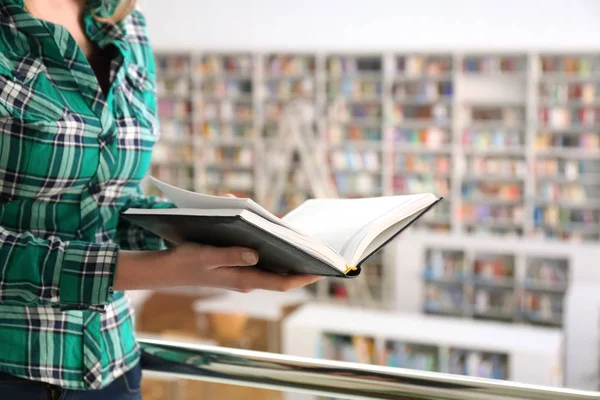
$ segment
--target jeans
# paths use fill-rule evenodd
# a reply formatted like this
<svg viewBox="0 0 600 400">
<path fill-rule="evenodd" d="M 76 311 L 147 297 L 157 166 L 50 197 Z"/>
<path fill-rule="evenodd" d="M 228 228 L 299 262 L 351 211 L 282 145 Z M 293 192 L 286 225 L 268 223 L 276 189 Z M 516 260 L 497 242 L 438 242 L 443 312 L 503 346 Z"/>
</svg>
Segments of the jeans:
<svg viewBox="0 0 600 400">
<path fill-rule="evenodd" d="M 64 389 L 38 381 L 31 381 L 0 372 L 0 398 L 8 400 L 16 399 L 17 400 L 102 400 L 106 399 L 117 400 L 142 400 L 141 389 L 142 368 L 140 364 L 139 364 L 102 389 L 84 391 Z"/>
</svg>

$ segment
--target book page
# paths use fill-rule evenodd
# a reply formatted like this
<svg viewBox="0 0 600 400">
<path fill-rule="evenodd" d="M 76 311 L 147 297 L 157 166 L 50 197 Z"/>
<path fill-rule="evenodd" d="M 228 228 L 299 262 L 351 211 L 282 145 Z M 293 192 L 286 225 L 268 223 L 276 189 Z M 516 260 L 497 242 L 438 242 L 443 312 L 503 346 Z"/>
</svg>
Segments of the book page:
<svg viewBox="0 0 600 400">
<path fill-rule="evenodd" d="M 223 196 L 215 196 L 197 193 L 179 188 L 161 181 L 151 176 L 150 179 L 178 208 L 203 209 L 241 209 L 250 211 L 264 218 L 273 223 L 284 226 L 290 229 L 294 229 L 290 225 L 268 211 L 252 200 L 247 198 L 239 198 Z"/>
<path fill-rule="evenodd" d="M 405 196 L 394 196 L 360 199 L 319 199 L 309 200 L 283 218 L 283 220 L 299 230 L 319 239 L 340 253 L 349 263 L 357 245 L 364 237 L 373 223 L 387 216 L 391 213 L 400 211 L 407 216 L 414 212 L 414 206 L 422 202 L 424 198 L 436 197 L 429 195 L 409 195 Z"/>
</svg>

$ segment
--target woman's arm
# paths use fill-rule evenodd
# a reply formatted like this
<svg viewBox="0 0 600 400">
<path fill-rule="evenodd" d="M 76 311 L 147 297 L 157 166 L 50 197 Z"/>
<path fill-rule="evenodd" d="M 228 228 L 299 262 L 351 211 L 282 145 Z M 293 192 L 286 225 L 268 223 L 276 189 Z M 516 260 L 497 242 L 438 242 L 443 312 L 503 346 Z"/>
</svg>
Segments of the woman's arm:
<svg viewBox="0 0 600 400">
<path fill-rule="evenodd" d="M 257 289 L 277 291 L 286 291 L 315 282 L 322 278 L 313 276 L 284 276 L 261 271 L 251 267 L 257 263 L 258 259 L 256 252 L 248 249 L 236 247 L 220 248 L 189 243 L 168 250 L 147 252 L 136 252 L 120 251 L 114 287 L 119 290 L 154 289 L 189 286 L 219 288 L 247 292 Z"/>
<path fill-rule="evenodd" d="M 242 248 L 217 248 L 188 243 L 169 250 L 153 251 L 120 251 L 117 245 L 111 243 L 99 244 L 80 241 L 63 241 L 56 237 L 45 239 L 38 238 L 29 233 L 15 233 L 0 227 L 0 304 L 25 306 L 52 305 L 64 310 L 83 310 L 104 311 L 114 290 L 156 289 L 186 286 L 216 287 L 246 292 L 256 289 L 285 291 L 314 282 L 320 278 L 309 276 L 282 276 L 264 272 L 248 267 L 256 264 L 258 258 L 254 251 Z"/>
<path fill-rule="evenodd" d="M 75 309 L 103 311 L 110 298 L 117 261 L 118 247 L 112 243 L 99 244 L 81 241 L 63 241 L 56 237 L 41 239 L 28 232 L 18 233 L 7 230 L 0 226 L 0 304 L 25 306 L 52 305 L 65 310 Z"/>
</svg>

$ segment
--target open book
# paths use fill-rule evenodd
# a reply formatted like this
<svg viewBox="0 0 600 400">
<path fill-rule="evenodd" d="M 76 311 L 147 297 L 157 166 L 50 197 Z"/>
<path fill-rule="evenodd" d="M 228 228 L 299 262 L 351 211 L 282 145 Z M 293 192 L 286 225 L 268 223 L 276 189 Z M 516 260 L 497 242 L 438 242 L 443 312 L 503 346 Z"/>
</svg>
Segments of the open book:
<svg viewBox="0 0 600 400">
<path fill-rule="evenodd" d="M 173 243 L 191 241 L 214 246 L 239 246 L 255 249 L 259 254 L 258 267 L 275 273 L 349 277 L 358 275 L 362 263 L 375 253 L 401 232 L 442 200 L 432 194 L 425 194 L 354 199 L 316 199 L 308 200 L 282 218 L 277 217 L 250 199 L 203 195 L 178 188 L 152 178 L 154 184 L 178 207 L 170 209 L 129 209 L 123 214 L 127 219 Z"/>
</svg>

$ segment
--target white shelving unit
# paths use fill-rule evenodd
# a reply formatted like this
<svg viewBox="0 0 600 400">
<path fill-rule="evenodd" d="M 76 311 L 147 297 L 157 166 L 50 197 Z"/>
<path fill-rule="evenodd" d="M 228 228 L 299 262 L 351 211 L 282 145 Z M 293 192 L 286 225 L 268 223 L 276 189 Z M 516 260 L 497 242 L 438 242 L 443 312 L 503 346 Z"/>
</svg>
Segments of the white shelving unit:
<svg viewBox="0 0 600 400">
<path fill-rule="evenodd" d="M 584 390 L 596 391 L 600 390 L 600 292 L 598 284 L 580 283 L 571 287 L 565 302 L 566 317 L 565 326 L 565 351 L 567 355 L 566 361 L 565 376 L 568 387 Z"/>
<path fill-rule="evenodd" d="M 536 180 L 535 213 L 535 230 L 541 235 L 553 237 L 576 237 L 597 241 L 600 237 L 600 205 L 600 183 L 598 179 L 600 170 L 600 158 L 597 151 L 600 146 L 600 110 L 597 97 L 600 86 L 600 57 L 596 55 L 584 55 L 580 57 L 565 57 L 558 54 L 542 54 L 539 61 L 537 90 L 539 94 L 537 108 L 538 129 L 535 136 L 534 147 L 538 155 L 535 168 L 540 170 Z M 567 219 L 571 223 L 563 223 Z"/>
<path fill-rule="evenodd" d="M 526 192 L 528 187 L 526 179 L 528 119 L 527 106 L 528 59 L 526 55 L 512 54 L 501 54 L 490 56 L 478 54 L 466 54 L 461 57 L 460 70 L 457 84 L 460 95 L 457 116 L 458 129 L 457 160 L 460 167 L 457 173 L 460 189 L 459 231 L 475 234 L 517 235 L 522 236 L 525 232 Z"/>
<path fill-rule="evenodd" d="M 452 227 L 452 197 L 453 133 L 453 125 L 456 101 L 454 89 L 456 68 L 455 57 L 451 54 L 396 54 L 392 58 L 390 91 L 385 92 L 388 130 L 387 140 L 391 147 L 392 181 L 388 193 L 395 194 L 422 192 L 433 192 L 446 198 L 446 202 L 425 217 L 419 224 L 435 230 L 449 231 Z"/>
<path fill-rule="evenodd" d="M 194 189 L 194 162 L 199 150 L 195 148 L 194 143 L 191 101 L 191 73 L 192 55 L 183 53 L 173 53 L 157 56 L 157 73 L 161 78 L 157 81 L 158 111 L 160 119 L 160 131 L 161 137 L 154 150 L 151 171 L 152 175 L 187 189 Z M 147 190 L 150 194 L 161 195 L 154 187 L 146 184 Z"/>
<path fill-rule="evenodd" d="M 314 357 L 375 364 L 398 366 L 492 378 L 502 378 L 523 383 L 559 386 L 563 385 L 563 336 L 560 330 L 486 322 L 474 324 L 464 320 L 411 314 L 389 313 L 379 311 L 355 309 L 337 306 L 313 304 L 304 306 L 287 318 L 284 323 L 283 334 L 283 353 L 295 356 Z M 287 399 L 308 399 L 313 397 L 296 394 L 286 394 Z"/>
<path fill-rule="evenodd" d="M 318 97 L 320 81 L 317 71 L 317 57 L 313 54 L 282 54 L 270 53 L 261 56 L 262 73 L 260 86 L 262 129 L 262 137 L 264 141 L 263 154 L 270 154 L 264 161 L 264 169 L 277 168 L 276 164 L 280 160 L 274 160 L 278 155 L 273 154 L 271 150 L 277 151 L 283 145 L 278 137 L 280 126 L 286 107 L 292 102 L 300 101 L 304 103 L 313 105 L 315 113 L 320 106 Z M 279 215 L 283 215 L 300 204 L 305 200 L 314 196 L 309 184 L 309 180 L 301 166 L 300 154 L 294 154 L 293 166 L 277 208 L 273 211 Z M 277 194 L 270 192 L 268 187 L 263 187 L 264 197 L 276 196 Z M 315 122 L 314 132 L 319 132 Z M 266 204 L 270 204 L 269 198 Z"/>
<path fill-rule="evenodd" d="M 324 136 L 328 147 L 328 155 L 333 176 L 340 197 L 365 197 L 382 195 L 384 191 L 383 168 L 383 132 L 384 128 L 383 107 L 384 61 L 382 54 L 336 55 L 326 55 L 325 86 L 326 93 L 325 126 Z"/>
<path fill-rule="evenodd" d="M 434 314 L 461 316 L 466 318 L 489 319 L 547 326 L 567 327 L 566 312 L 564 300 L 571 286 L 581 283 L 596 284 L 600 288 L 600 276 L 597 272 L 597 259 L 600 252 L 595 245 L 558 243 L 550 246 L 544 240 L 532 239 L 505 238 L 499 247 L 497 239 L 413 231 L 396 241 L 397 265 L 395 269 L 395 308 L 402 312 L 426 312 Z"/>
<path fill-rule="evenodd" d="M 194 86 L 194 123 L 198 130 L 195 139 L 200 156 L 196 161 L 196 191 L 214 194 L 229 192 L 241 197 L 257 198 L 257 188 L 258 161 L 260 157 L 260 142 L 256 140 L 260 121 L 256 105 L 256 84 L 258 69 L 256 56 L 249 53 L 204 53 L 196 56 L 193 70 Z"/>
</svg>

